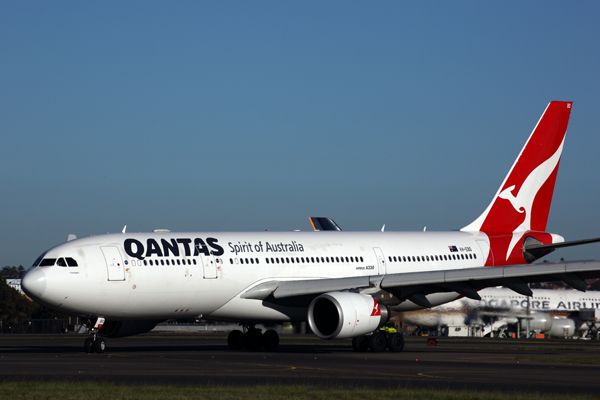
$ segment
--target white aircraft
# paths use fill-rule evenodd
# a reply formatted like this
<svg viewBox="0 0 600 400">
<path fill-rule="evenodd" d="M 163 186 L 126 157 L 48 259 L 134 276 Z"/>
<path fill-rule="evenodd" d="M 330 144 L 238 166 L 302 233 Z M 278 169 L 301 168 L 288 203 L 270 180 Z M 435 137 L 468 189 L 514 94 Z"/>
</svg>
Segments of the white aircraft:
<svg viewBox="0 0 600 400">
<path fill-rule="evenodd" d="M 221 232 L 174 233 L 164 232 L 106 234 L 71 240 L 48 250 L 37 259 L 22 279 L 22 288 L 34 300 L 60 312 L 89 318 L 92 336 L 85 341 L 85 351 L 103 352 L 106 345 L 104 337 L 120 337 L 147 332 L 159 321 L 176 318 L 196 318 L 239 322 L 244 330 L 229 333 L 228 343 L 231 349 L 275 349 L 280 341 L 274 329 L 263 333 L 254 326 L 264 322 L 307 321 L 314 334 L 323 339 L 353 338 L 354 350 L 401 351 L 405 342 L 400 334 L 393 334 L 387 337 L 377 330 L 395 313 L 440 305 L 462 296 L 477 300 L 480 288 L 502 285 L 524 295 L 531 295 L 527 282 L 561 280 L 578 289 L 584 289 L 584 279 L 600 277 L 600 262 L 568 262 L 538 265 L 528 264 L 557 248 L 591 241 L 565 242 L 561 236 L 545 232 L 546 224 L 572 103 L 551 101 L 498 191 L 482 215 L 461 230 L 446 232 L 356 232 L 338 231 L 229 233 Z"/>
<path fill-rule="evenodd" d="M 533 296 L 529 297 L 518 294 L 509 289 L 503 288 L 487 288 L 478 292 L 482 300 L 463 298 L 433 308 L 429 310 L 415 311 L 404 313 L 403 321 L 408 324 L 436 329 L 443 326 L 451 327 L 470 326 L 486 326 L 484 333 L 493 332 L 500 332 L 509 325 L 518 325 L 518 333 L 523 335 L 527 331 L 544 333 L 554 337 L 570 337 L 579 331 L 584 336 L 593 337 L 598 335 L 598 325 L 596 319 L 600 305 L 600 291 L 583 292 L 571 290 L 532 289 Z"/>
</svg>

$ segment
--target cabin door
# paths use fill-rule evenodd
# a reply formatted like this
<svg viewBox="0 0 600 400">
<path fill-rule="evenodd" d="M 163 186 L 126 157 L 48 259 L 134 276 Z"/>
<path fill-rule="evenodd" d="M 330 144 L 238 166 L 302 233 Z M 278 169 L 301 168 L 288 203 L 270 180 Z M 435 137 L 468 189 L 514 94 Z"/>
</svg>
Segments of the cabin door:
<svg viewBox="0 0 600 400">
<path fill-rule="evenodd" d="M 108 281 L 125 281 L 125 271 L 121 255 L 117 247 L 108 246 L 106 247 L 101 247 L 107 266 L 108 274 Z"/>
</svg>

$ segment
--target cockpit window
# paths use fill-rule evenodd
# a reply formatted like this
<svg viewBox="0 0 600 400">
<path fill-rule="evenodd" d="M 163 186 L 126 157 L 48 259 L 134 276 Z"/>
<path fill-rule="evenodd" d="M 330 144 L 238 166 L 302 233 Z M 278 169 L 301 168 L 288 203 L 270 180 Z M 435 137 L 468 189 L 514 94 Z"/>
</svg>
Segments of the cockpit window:
<svg viewBox="0 0 600 400">
<path fill-rule="evenodd" d="M 57 262 L 57 265 L 62 267 L 66 267 L 67 265 L 65 260 L 63 259 L 65 258 L 59 258 Z"/>
<path fill-rule="evenodd" d="M 67 257 L 65 258 L 68 266 L 71 267 L 77 267 L 78 265 L 76 261 L 73 258 Z"/>
<path fill-rule="evenodd" d="M 53 266 L 56 262 L 56 258 L 46 258 L 42 260 L 39 265 L 41 267 L 49 266 Z"/>
<path fill-rule="evenodd" d="M 43 258 L 45 254 L 45 253 L 41 255 L 40 255 L 35 261 L 32 265 L 33 267 L 37 267 L 39 265 Z"/>
</svg>

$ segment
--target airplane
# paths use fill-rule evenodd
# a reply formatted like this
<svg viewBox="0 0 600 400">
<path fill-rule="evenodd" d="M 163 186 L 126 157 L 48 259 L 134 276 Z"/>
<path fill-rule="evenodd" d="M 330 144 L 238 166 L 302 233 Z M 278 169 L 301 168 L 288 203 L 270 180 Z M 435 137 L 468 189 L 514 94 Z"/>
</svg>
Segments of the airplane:
<svg viewBox="0 0 600 400">
<path fill-rule="evenodd" d="M 298 232 L 172 232 L 161 230 L 144 233 L 115 233 L 72 239 L 41 254 L 22 278 L 22 289 L 34 300 L 61 313 L 85 317 L 91 334 L 84 342 L 84 351 L 102 353 L 106 348 L 106 337 L 122 337 L 148 332 L 161 320 L 189 318 L 236 322 L 242 327 L 228 335 L 228 348 L 273 351 L 279 346 L 279 336 L 274 330 L 261 331 L 255 326 L 260 323 L 307 322 L 314 334 L 323 339 L 351 339 L 355 351 L 403 351 L 404 340 L 401 334 L 385 335 L 377 329 L 398 312 L 427 308 L 450 302 L 460 296 L 479 300 L 478 289 L 494 286 L 505 286 L 523 295 L 532 296 L 527 283 L 562 280 L 575 289 L 585 290 L 584 280 L 600 277 L 600 261 L 579 261 L 537 265 L 531 263 L 558 248 L 593 242 L 600 238 L 566 242 L 562 236 L 545 231 L 572 102 L 552 101 L 547 107 L 487 209 L 474 221 L 460 230 L 445 232 L 394 232 L 390 231 L 364 232 L 341 231 L 331 226 L 327 230 Z"/>
<path fill-rule="evenodd" d="M 597 337 L 599 327 L 596 320 L 600 313 L 600 291 L 583 292 L 572 290 L 546 289 L 532 289 L 532 297 L 520 295 L 507 288 L 485 288 L 478 292 L 482 300 L 463 298 L 426 310 L 407 312 L 401 316 L 404 323 L 421 327 L 437 329 L 441 327 L 460 327 L 483 326 L 483 334 L 494 332 L 501 336 L 509 325 L 517 325 L 517 335 L 526 337 L 531 332 L 545 333 L 552 337 L 571 337 L 578 331 L 582 337 Z"/>
</svg>

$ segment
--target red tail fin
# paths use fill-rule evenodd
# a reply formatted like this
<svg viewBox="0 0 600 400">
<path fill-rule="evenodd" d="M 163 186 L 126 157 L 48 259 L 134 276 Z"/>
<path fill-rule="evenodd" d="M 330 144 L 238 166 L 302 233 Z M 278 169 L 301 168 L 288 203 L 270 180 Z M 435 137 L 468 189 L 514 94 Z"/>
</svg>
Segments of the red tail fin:
<svg viewBox="0 0 600 400">
<path fill-rule="evenodd" d="M 468 226 L 464 227 L 462 231 L 480 231 L 488 233 L 513 233 L 531 230 L 540 231 L 545 230 L 568 122 L 571 110 L 572 102 L 562 102 L 554 101 L 549 104 L 492 201 L 484 213 Z"/>
</svg>

